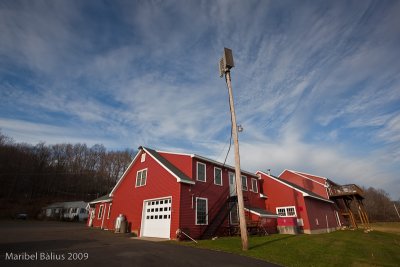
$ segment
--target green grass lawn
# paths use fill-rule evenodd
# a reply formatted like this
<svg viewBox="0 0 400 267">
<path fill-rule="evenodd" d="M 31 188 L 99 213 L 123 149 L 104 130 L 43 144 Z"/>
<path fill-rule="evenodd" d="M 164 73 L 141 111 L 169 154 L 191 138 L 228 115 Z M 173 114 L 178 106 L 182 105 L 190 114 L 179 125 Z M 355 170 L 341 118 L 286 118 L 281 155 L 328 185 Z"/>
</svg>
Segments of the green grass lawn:
<svg viewBox="0 0 400 267">
<path fill-rule="evenodd" d="M 241 242 L 240 237 L 233 237 L 219 238 L 215 240 L 200 240 L 198 244 L 191 242 L 181 242 L 180 244 L 197 247 L 223 251 L 244 255 L 261 259 L 270 262 L 286 266 L 400 266 L 400 235 L 396 234 L 377 231 L 366 233 L 362 230 L 344 230 L 326 234 L 310 235 L 281 235 L 277 234 L 263 237 L 249 237 L 249 250 L 245 252 L 241 250 Z"/>
</svg>

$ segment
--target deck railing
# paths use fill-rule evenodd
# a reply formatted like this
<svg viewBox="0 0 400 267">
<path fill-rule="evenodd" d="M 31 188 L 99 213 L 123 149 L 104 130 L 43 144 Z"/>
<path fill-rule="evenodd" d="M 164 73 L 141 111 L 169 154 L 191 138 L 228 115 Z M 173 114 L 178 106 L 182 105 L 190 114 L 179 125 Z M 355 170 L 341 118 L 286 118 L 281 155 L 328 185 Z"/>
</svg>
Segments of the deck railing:
<svg viewBox="0 0 400 267">
<path fill-rule="evenodd" d="M 354 184 L 348 184 L 350 185 L 332 186 L 329 189 L 329 195 L 332 197 L 337 196 L 356 195 L 363 196 L 363 191 L 361 188 Z"/>
</svg>

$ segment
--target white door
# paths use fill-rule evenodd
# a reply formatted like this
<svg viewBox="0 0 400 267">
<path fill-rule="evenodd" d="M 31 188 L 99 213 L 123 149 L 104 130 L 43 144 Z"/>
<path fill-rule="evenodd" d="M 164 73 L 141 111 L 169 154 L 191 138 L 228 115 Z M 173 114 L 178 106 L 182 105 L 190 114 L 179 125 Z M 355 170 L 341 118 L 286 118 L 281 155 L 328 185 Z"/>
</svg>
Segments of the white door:
<svg viewBox="0 0 400 267">
<path fill-rule="evenodd" d="M 233 173 L 229 173 L 229 184 L 230 196 L 236 196 L 237 194 L 236 187 L 236 183 L 235 174 Z"/>
<path fill-rule="evenodd" d="M 144 201 L 144 206 L 142 222 L 142 227 L 141 236 L 153 237 L 166 238 L 170 238 L 171 211 L 171 198 L 163 198 L 160 199 Z"/>
</svg>

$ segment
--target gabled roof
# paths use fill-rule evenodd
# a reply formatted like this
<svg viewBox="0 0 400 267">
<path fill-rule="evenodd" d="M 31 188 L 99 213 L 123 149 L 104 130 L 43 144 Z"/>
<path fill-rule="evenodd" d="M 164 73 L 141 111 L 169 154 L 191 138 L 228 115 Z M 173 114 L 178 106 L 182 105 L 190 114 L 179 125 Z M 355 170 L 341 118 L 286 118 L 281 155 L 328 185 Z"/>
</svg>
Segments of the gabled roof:
<svg viewBox="0 0 400 267">
<path fill-rule="evenodd" d="M 98 203 L 102 202 L 100 203 L 108 202 L 112 201 L 112 197 L 110 197 L 109 195 L 105 195 L 100 197 L 96 199 L 95 199 L 88 203 L 90 204 L 94 204 Z"/>
<path fill-rule="evenodd" d="M 190 184 L 196 184 L 193 180 L 178 169 L 171 163 L 160 155 L 158 152 L 152 149 L 141 146 L 140 146 L 137 153 L 132 161 L 124 173 L 118 181 L 110 193 L 109 196 L 113 196 L 114 191 L 116 190 L 129 171 L 130 169 L 137 160 L 139 155 L 143 151 L 150 155 L 152 158 L 177 179 L 177 182 L 180 182 Z"/>
<path fill-rule="evenodd" d="M 249 211 L 251 213 L 255 214 L 260 217 L 278 218 L 278 215 L 274 213 L 268 211 L 260 208 L 250 207 L 244 207 L 244 210 Z"/>
<path fill-rule="evenodd" d="M 87 204 L 86 202 L 82 201 L 70 201 L 68 202 L 56 202 L 49 205 L 45 207 L 44 208 L 44 209 L 59 208 L 85 208 Z"/>
<path fill-rule="evenodd" d="M 152 149 L 143 147 L 138 147 L 141 148 L 149 154 L 170 173 L 177 178 L 177 181 L 180 182 L 191 184 L 195 184 L 195 182 L 189 177 L 177 168 L 171 163 L 163 157 L 156 151 Z"/>
<path fill-rule="evenodd" d="M 301 193 L 304 197 L 308 197 L 323 201 L 330 203 L 334 203 L 334 202 L 328 199 L 326 199 L 298 185 L 279 178 L 275 176 L 271 175 L 268 175 L 267 173 L 260 171 L 257 172 L 269 177 L 274 180 L 283 184 Z"/>
<path fill-rule="evenodd" d="M 230 169 L 235 170 L 235 167 L 234 167 L 230 165 L 224 164 L 220 162 L 216 161 L 206 157 L 198 155 L 199 154 L 192 154 L 182 153 L 163 151 L 157 151 L 161 153 L 180 155 L 185 156 L 189 156 L 193 158 L 199 159 L 203 161 L 211 163 L 220 167 L 224 167 Z M 252 177 L 257 178 L 257 175 L 248 171 L 242 170 L 241 169 L 241 173 Z"/>
<path fill-rule="evenodd" d="M 326 187 L 326 184 L 323 184 L 309 177 L 308 176 L 308 175 L 317 177 L 322 179 L 326 181 L 327 180 L 329 179 L 315 175 L 313 175 L 309 174 L 296 171 L 286 169 L 278 176 L 280 176 L 286 171 L 287 171 L 302 177 L 303 178 L 307 179 L 313 182 L 321 185 Z"/>
</svg>

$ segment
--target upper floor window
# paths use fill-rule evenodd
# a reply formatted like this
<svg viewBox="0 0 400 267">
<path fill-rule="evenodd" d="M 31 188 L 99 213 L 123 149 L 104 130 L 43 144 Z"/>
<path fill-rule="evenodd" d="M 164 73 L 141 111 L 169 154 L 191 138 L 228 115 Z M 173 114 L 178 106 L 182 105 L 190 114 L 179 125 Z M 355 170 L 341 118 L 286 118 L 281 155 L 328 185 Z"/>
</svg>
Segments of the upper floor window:
<svg viewBox="0 0 400 267">
<path fill-rule="evenodd" d="M 136 181 L 136 187 L 138 187 L 146 185 L 147 173 L 147 169 L 142 169 L 144 170 L 141 170 L 137 172 Z"/>
<path fill-rule="evenodd" d="M 214 184 L 218 185 L 222 185 L 222 170 L 220 168 L 214 167 Z"/>
<path fill-rule="evenodd" d="M 204 163 L 198 162 L 197 163 L 197 175 L 196 179 L 199 181 L 206 182 L 206 165 Z"/>
<path fill-rule="evenodd" d="M 141 156 L 141 162 L 145 162 L 146 157 L 146 153 L 143 153 Z"/>
<path fill-rule="evenodd" d="M 241 177 L 242 179 L 242 190 L 247 191 L 248 189 L 247 181 L 247 177 L 242 175 Z"/>
<path fill-rule="evenodd" d="M 252 187 L 251 191 L 256 192 L 254 193 L 258 193 L 258 182 L 256 178 L 251 178 L 251 183 Z"/>
<path fill-rule="evenodd" d="M 281 217 L 296 217 L 296 211 L 295 206 L 291 206 L 287 207 L 277 207 L 276 210 L 277 214 Z"/>
</svg>

